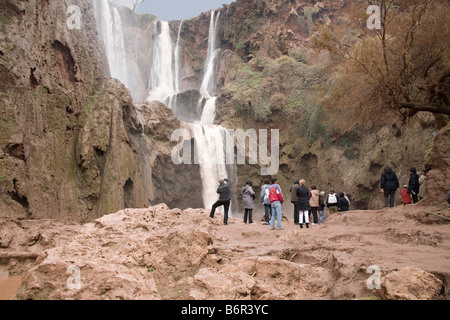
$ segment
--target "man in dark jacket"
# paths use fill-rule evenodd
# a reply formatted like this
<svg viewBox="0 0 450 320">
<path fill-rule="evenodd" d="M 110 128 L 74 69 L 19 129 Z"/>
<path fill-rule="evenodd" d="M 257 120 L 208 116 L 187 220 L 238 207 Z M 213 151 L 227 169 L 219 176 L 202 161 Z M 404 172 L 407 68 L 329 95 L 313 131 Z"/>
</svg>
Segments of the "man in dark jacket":
<svg viewBox="0 0 450 320">
<path fill-rule="evenodd" d="M 230 187 L 232 182 L 228 179 L 223 179 L 219 181 L 219 186 L 217 190 L 217 192 L 220 196 L 217 202 L 213 204 L 210 215 L 210 218 L 214 218 L 214 215 L 217 208 L 223 205 L 224 207 L 224 225 L 227 225 L 229 208 L 232 196 Z"/>
<path fill-rule="evenodd" d="M 297 191 L 300 186 L 299 183 L 300 179 L 299 179 L 295 181 L 293 185 L 290 189 L 291 195 L 291 203 L 293 203 L 294 207 L 294 223 L 295 225 L 299 225 L 299 217 L 298 200 Z"/>
<path fill-rule="evenodd" d="M 398 179 L 396 175 L 389 166 L 386 166 L 384 171 L 381 176 L 381 190 L 384 194 L 385 203 L 385 207 L 394 207 L 395 205 L 395 193 L 399 187 L 399 183 Z"/>
<path fill-rule="evenodd" d="M 420 185 L 419 180 L 419 176 L 418 178 L 417 172 L 415 168 L 411 168 L 410 171 L 410 177 L 408 187 L 408 191 L 407 193 L 412 195 L 412 199 L 414 204 L 418 202 L 418 197 Z"/>
<path fill-rule="evenodd" d="M 343 192 L 339 194 L 338 204 L 338 208 L 339 212 L 342 212 L 349 211 L 350 202 L 346 199 L 345 194 Z"/>
</svg>

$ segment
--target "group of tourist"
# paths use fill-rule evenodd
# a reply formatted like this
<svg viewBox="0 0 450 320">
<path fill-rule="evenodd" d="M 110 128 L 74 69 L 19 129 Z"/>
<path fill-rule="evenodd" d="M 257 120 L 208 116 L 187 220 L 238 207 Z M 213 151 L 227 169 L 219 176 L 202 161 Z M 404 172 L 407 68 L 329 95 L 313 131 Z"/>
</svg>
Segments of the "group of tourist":
<svg viewBox="0 0 450 320">
<path fill-rule="evenodd" d="M 302 228 L 305 226 L 309 228 L 310 224 L 315 225 L 324 223 L 325 219 L 325 208 L 328 208 L 330 214 L 340 211 L 348 211 L 350 206 L 350 200 L 344 193 L 336 194 L 333 189 L 327 196 L 324 191 L 319 191 L 315 185 L 312 186 L 310 191 L 306 185 L 306 181 L 298 179 L 294 183 L 290 189 L 291 197 L 291 202 L 294 206 L 294 223 Z M 271 230 L 275 230 L 275 223 L 277 231 L 282 229 L 282 205 L 285 200 L 277 178 L 272 178 L 272 181 L 265 179 L 260 194 L 260 200 L 264 208 L 264 225 L 269 225 Z M 228 213 L 232 196 L 230 179 L 221 179 L 217 191 L 219 198 L 217 202 L 213 204 L 210 214 L 210 218 L 214 218 L 215 212 L 218 207 L 224 206 L 224 224 L 228 225 Z M 252 187 L 253 183 L 248 179 L 242 189 L 242 194 L 244 210 L 244 223 L 253 224 L 253 211 L 255 207 L 256 194 Z"/>
<path fill-rule="evenodd" d="M 425 190 L 426 176 L 421 172 L 417 172 L 416 168 L 410 168 L 410 175 L 409 179 L 408 184 L 403 185 L 401 192 L 402 202 L 403 205 L 415 204 L 425 197 Z M 384 195 L 385 203 L 385 207 L 395 207 L 395 194 L 400 186 L 399 181 L 396 174 L 390 166 L 386 166 L 381 176 L 381 191 Z"/>
<path fill-rule="evenodd" d="M 342 192 L 338 194 L 332 189 L 327 196 L 324 191 L 319 191 L 315 185 L 312 185 L 310 191 L 306 185 L 306 180 L 297 179 L 290 189 L 291 202 L 294 207 L 294 223 L 302 228 L 305 225 L 308 229 L 312 219 L 312 225 L 322 224 L 325 220 L 325 208 L 328 208 L 329 214 L 340 212 L 348 211 L 350 206 L 350 199 Z M 270 225 L 270 230 L 275 230 L 275 222 L 278 230 L 282 229 L 282 214 L 281 210 L 284 199 L 282 191 L 277 178 L 272 178 L 272 181 L 266 178 L 261 188 L 260 199 L 265 211 L 264 218 L 264 225 Z M 401 192 L 403 206 L 404 205 L 414 204 L 425 197 L 426 184 L 426 176 L 421 172 L 417 172 L 416 168 L 411 168 L 408 184 L 403 185 Z M 400 187 L 399 181 L 397 176 L 390 166 L 386 166 L 381 176 L 381 191 L 384 195 L 385 207 L 395 207 L 395 193 Z M 219 198 L 217 202 L 213 205 L 209 217 L 214 218 L 215 212 L 218 207 L 224 206 L 224 224 L 228 225 L 228 214 L 232 197 L 231 186 L 231 181 L 228 179 L 221 179 L 217 191 Z M 252 187 L 252 181 L 248 179 L 242 189 L 242 194 L 244 210 L 244 223 L 253 224 L 253 211 L 255 207 L 256 194 Z M 450 205 L 450 190 L 447 196 L 447 201 Z"/>
</svg>

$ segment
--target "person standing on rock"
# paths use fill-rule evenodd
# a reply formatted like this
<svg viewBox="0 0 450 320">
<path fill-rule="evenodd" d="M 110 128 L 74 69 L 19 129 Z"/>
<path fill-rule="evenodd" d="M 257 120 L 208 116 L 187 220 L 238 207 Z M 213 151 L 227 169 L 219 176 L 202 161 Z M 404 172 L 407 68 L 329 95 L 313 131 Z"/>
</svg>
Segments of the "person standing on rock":
<svg viewBox="0 0 450 320">
<path fill-rule="evenodd" d="M 232 196 L 231 189 L 231 181 L 228 179 L 221 179 L 219 182 L 219 186 L 217 190 L 218 195 L 219 193 L 219 198 L 217 202 L 213 204 L 210 214 L 210 218 L 214 219 L 215 212 L 217 208 L 223 205 L 224 207 L 224 225 L 228 225 L 228 215 Z"/>
<path fill-rule="evenodd" d="M 384 195 L 385 205 L 386 209 L 388 207 L 394 207 L 395 205 L 395 193 L 399 187 L 399 182 L 396 174 L 392 170 L 390 166 L 386 166 L 384 171 L 381 176 L 381 191 Z"/>
<path fill-rule="evenodd" d="M 421 200 L 425 198 L 426 196 L 427 189 L 426 184 L 427 184 L 426 179 L 426 177 L 424 173 L 422 172 L 418 172 L 419 182 L 420 187 L 419 190 L 419 195 L 418 199 Z"/>
<path fill-rule="evenodd" d="M 418 198 L 420 186 L 419 179 L 416 169 L 414 167 L 410 169 L 410 177 L 408 185 L 408 194 L 411 194 L 413 202 L 413 204 L 417 203 L 419 201 Z"/>
<path fill-rule="evenodd" d="M 319 224 L 323 224 L 325 220 L 324 209 L 325 211 L 325 192 L 323 191 L 321 191 L 319 195 Z"/>
<path fill-rule="evenodd" d="M 295 225 L 299 225 L 299 219 L 298 200 L 297 191 L 300 186 L 299 183 L 300 179 L 299 179 L 294 182 L 293 187 L 292 185 L 290 189 L 291 195 L 291 203 L 293 203 L 294 207 L 294 223 Z"/>
<path fill-rule="evenodd" d="M 264 181 L 264 185 L 261 188 L 261 193 L 260 195 L 262 204 L 264 205 L 265 213 L 265 221 L 262 225 L 268 225 L 270 224 L 271 212 L 271 203 L 269 198 L 270 180 L 266 178 Z"/>
<path fill-rule="evenodd" d="M 311 189 L 309 196 L 309 200 L 311 208 L 312 215 L 313 217 L 313 221 L 312 225 L 317 225 L 319 221 L 318 220 L 319 197 L 320 195 L 319 191 L 315 185 L 314 185 L 312 186 L 311 187 L 312 191 Z"/>
<path fill-rule="evenodd" d="M 249 224 L 253 224 L 252 214 L 254 207 L 255 192 L 253 191 L 252 186 L 252 182 L 251 180 L 247 180 L 245 185 L 242 189 L 243 197 L 244 211 L 245 209 L 244 216 L 244 223 L 247 224 L 247 220 Z"/>
<path fill-rule="evenodd" d="M 271 202 L 271 211 L 272 215 L 270 223 L 270 230 L 275 230 L 275 218 L 277 221 L 277 230 L 281 230 L 282 228 L 281 222 L 282 220 L 282 210 L 281 210 L 284 200 L 281 189 L 278 183 L 278 179 L 277 178 L 273 178 L 272 180 L 272 184 L 269 189 L 269 198 Z"/>
<path fill-rule="evenodd" d="M 329 215 L 331 215 L 337 212 L 338 210 L 337 204 L 338 202 L 338 197 L 334 190 L 332 189 L 328 195 L 327 197 L 326 204 L 327 207 L 329 212 Z"/>
<path fill-rule="evenodd" d="M 403 185 L 403 189 L 401 191 L 402 200 L 402 204 L 405 206 L 411 204 L 412 202 L 412 198 L 410 194 L 408 194 L 408 187 L 407 185 Z"/>
<path fill-rule="evenodd" d="M 338 204 L 338 208 L 339 212 L 342 212 L 349 211 L 350 204 L 348 199 L 346 197 L 344 192 L 341 192 L 339 195 Z"/>
<path fill-rule="evenodd" d="M 300 185 L 297 191 L 298 200 L 299 218 L 299 222 L 300 228 L 303 228 L 303 224 L 305 223 L 307 228 L 309 228 L 309 212 L 311 209 L 309 198 L 310 193 L 308 188 L 306 186 L 306 181 L 304 180 L 300 180 Z"/>
</svg>

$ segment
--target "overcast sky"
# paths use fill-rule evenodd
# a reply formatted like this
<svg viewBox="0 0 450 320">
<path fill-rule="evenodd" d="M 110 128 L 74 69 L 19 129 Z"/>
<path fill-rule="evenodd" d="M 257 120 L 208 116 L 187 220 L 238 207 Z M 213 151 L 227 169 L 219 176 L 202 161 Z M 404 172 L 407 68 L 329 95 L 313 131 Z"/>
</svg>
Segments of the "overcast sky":
<svg viewBox="0 0 450 320">
<path fill-rule="evenodd" d="M 214 9 L 220 8 L 224 4 L 228 4 L 235 1 L 233 0 L 145 0 L 138 8 L 137 13 L 150 13 L 156 16 L 161 20 L 166 21 L 186 19 L 198 16 L 200 13 Z M 119 4 L 129 5 L 134 0 L 118 0 Z"/>
</svg>

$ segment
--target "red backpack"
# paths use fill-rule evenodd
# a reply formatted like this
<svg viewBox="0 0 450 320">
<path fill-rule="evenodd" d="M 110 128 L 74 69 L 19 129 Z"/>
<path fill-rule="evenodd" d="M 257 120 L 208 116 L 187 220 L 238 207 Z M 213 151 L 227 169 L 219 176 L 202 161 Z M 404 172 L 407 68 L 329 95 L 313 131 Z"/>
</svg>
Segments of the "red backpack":
<svg viewBox="0 0 450 320">
<path fill-rule="evenodd" d="M 282 194 L 281 194 L 276 186 L 274 186 L 269 189 L 269 198 L 271 202 L 280 201 L 282 204 L 284 201 L 284 199 Z"/>
</svg>

